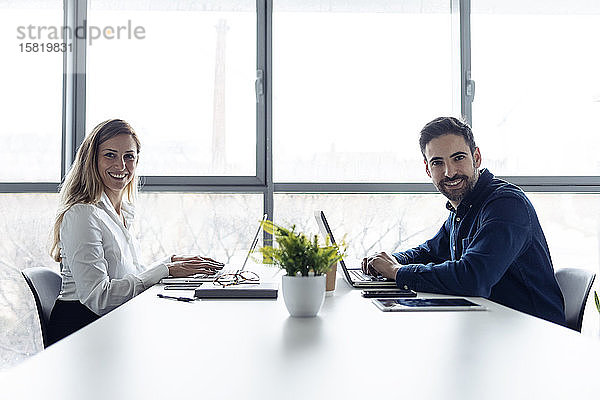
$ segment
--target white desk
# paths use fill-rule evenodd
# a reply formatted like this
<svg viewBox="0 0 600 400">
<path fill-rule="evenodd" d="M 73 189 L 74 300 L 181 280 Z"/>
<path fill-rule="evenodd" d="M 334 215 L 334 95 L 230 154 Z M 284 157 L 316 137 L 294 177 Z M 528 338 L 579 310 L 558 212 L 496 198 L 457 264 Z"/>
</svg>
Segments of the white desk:
<svg viewBox="0 0 600 400">
<path fill-rule="evenodd" d="M 61 399 L 216 399 L 384 399 L 399 398 L 422 399 L 594 399 L 600 398 L 600 346 L 572 331 L 481 299 L 474 299 L 490 308 L 484 312 L 437 312 L 383 313 L 339 278 L 336 295 L 327 298 L 318 318 L 298 319 L 289 317 L 280 293 L 279 300 L 215 300 L 186 303 L 156 298 L 161 287 L 154 287 L 113 312 L 73 335 L 0 375 L 0 397 L 8 399 L 23 398 Z"/>
</svg>

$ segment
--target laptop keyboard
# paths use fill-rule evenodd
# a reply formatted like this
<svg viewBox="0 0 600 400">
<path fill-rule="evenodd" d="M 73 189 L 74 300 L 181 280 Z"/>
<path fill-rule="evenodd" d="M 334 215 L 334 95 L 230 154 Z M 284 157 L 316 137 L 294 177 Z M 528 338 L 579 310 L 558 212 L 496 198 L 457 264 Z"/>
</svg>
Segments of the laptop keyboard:
<svg viewBox="0 0 600 400">
<path fill-rule="evenodd" d="M 361 271 L 357 270 L 350 270 L 348 271 L 351 275 L 351 276 L 357 280 L 362 281 L 384 281 L 387 279 L 383 277 L 376 277 L 363 274 Z"/>
<path fill-rule="evenodd" d="M 193 275 L 194 278 L 198 278 L 202 279 L 209 278 L 215 278 L 222 275 L 227 274 L 233 274 L 240 270 L 236 269 L 233 269 L 229 268 L 227 269 L 222 269 L 218 271 L 215 273 L 208 274 L 204 273 L 201 273 Z"/>
</svg>

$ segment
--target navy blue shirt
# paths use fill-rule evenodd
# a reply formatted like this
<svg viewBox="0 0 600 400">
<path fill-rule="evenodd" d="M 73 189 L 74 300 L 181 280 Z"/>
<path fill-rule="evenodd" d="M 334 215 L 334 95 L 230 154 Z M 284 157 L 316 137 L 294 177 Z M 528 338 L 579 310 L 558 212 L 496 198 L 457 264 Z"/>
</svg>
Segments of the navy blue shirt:
<svg viewBox="0 0 600 400">
<path fill-rule="evenodd" d="M 484 169 L 472 191 L 461 202 L 456 210 L 448 203 L 450 215 L 436 236 L 415 248 L 393 254 L 402 266 L 396 273 L 396 282 L 399 287 L 407 286 L 418 291 L 455 295 L 483 297 L 512 308 L 565 326 L 565 319 L 563 298 L 554 274 L 548 246 L 533 206 L 522 190 L 516 186 L 494 177 L 488 170 Z"/>
</svg>

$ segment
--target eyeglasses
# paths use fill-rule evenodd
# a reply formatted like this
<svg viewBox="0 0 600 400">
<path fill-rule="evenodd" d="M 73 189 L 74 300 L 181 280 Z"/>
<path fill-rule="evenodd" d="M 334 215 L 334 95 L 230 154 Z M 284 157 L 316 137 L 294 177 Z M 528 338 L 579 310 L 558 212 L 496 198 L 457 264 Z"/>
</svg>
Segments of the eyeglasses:
<svg viewBox="0 0 600 400">
<path fill-rule="evenodd" d="M 260 278 L 257 274 L 251 271 L 245 271 L 241 270 L 231 273 L 223 274 L 214 279 L 213 284 L 218 284 L 224 287 L 236 285 L 244 283 L 259 283 Z"/>
</svg>

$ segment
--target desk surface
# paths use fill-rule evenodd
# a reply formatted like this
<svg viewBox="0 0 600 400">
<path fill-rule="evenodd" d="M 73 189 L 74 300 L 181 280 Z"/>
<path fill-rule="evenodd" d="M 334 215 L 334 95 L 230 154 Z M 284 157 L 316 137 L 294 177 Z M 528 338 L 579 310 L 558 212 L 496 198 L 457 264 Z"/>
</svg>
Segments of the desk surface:
<svg viewBox="0 0 600 400">
<path fill-rule="evenodd" d="M 597 399 L 600 394 L 600 345 L 567 329 L 512 310 L 483 299 L 473 299 L 490 309 L 484 312 L 425 312 L 383 313 L 338 277 L 336 295 L 327 297 L 318 318 L 290 318 L 280 293 L 278 300 L 207 300 L 188 303 L 160 299 L 155 295 L 163 289 L 155 286 L 91 325 L 0 375 L 0 392 L 2 398 L 87 399 L 158 398 L 289 399 L 389 398 L 436 399 Z"/>
</svg>

